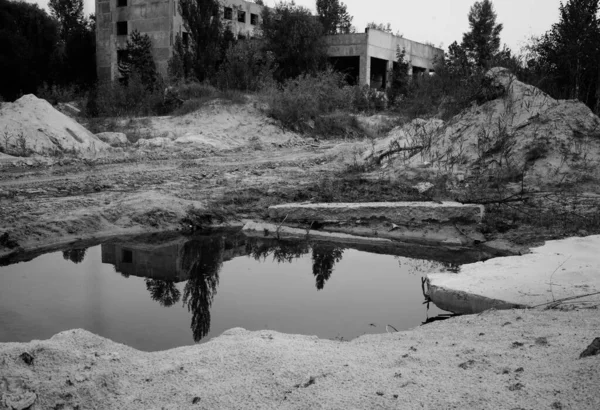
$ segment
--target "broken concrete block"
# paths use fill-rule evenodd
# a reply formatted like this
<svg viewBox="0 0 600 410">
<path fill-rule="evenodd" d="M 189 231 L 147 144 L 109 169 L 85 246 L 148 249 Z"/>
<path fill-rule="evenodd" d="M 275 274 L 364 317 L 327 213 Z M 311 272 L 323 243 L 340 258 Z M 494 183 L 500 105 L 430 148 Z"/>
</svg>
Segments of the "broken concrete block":
<svg viewBox="0 0 600 410">
<path fill-rule="evenodd" d="M 397 224 L 452 223 L 481 223 L 484 213 L 483 205 L 463 204 L 455 202 L 444 202 L 440 203 L 430 202 L 376 202 L 372 203 L 338 203 L 290 204 L 278 205 L 269 207 L 269 218 L 279 221 L 283 220 L 290 221 L 344 222 L 359 220 L 386 220 Z"/>
</svg>

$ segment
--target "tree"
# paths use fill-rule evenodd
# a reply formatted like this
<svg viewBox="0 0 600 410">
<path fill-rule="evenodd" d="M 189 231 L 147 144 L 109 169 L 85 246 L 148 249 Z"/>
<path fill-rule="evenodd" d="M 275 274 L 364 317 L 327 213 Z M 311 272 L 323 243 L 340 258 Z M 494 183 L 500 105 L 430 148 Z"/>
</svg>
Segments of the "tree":
<svg viewBox="0 0 600 410">
<path fill-rule="evenodd" d="M 445 62 L 444 62 L 447 69 L 448 74 L 461 76 L 464 77 L 469 75 L 471 71 L 471 64 L 468 57 L 467 52 L 463 46 L 458 44 L 455 40 L 448 48 L 448 52 L 446 53 Z"/>
<path fill-rule="evenodd" d="M 323 36 L 323 28 L 320 22 L 314 18 L 309 9 L 296 5 L 293 1 L 289 3 L 277 3 L 273 9 L 264 8 L 262 14 L 262 30 L 265 43 L 265 49 L 272 52 L 278 67 L 275 76 L 280 81 L 298 76 L 304 73 L 314 73 L 326 66 L 326 51 Z"/>
<path fill-rule="evenodd" d="M 0 95 L 7 100 L 12 101 L 24 93 L 32 93 L 45 82 L 49 82 L 51 77 L 51 61 L 59 43 L 59 28 L 57 22 L 35 4 L 5 0 L 0 0 L 0 70 L 3 74 L 0 78 Z"/>
<path fill-rule="evenodd" d="M 274 58 L 272 54 L 264 50 L 263 43 L 260 39 L 249 39 L 244 41 L 241 41 L 229 48 L 226 53 L 225 59 L 217 75 L 217 81 L 220 88 L 229 89 L 237 89 L 245 91 L 255 91 L 273 78 L 274 66 Z"/>
<path fill-rule="evenodd" d="M 84 260 L 87 249 L 88 248 L 75 248 L 77 249 L 72 249 L 64 250 L 63 253 L 63 257 L 65 260 L 69 260 L 74 263 L 77 264 L 81 263 Z"/>
<path fill-rule="evenodd" d="M 315 277 L 316 285 L 317 290 L 322 290 L 325 284 L 330 278 L 336 263 L 338 263 L 342 260 L 343 254 L 343 249 L 329 244 L 315 244 L 312 248 L 312 270 Z"/>
<path fill-rule="evenodd" d="M 177 81 L 187 79 L 193 75 L 194 63 L 194 59 L 193 54 L 187 44 L 183 43 L 182 36 L 178 33 L 175 38 L 172 55 L 168 62 L 168 67 L 167 71 L 171 81 Z"/>
<path fill-rule="evenodd" d="M 51 13 L 59 23 L 60 29 L 61 42 L 53 57 L 53 82 L 62 84 L 75 83 L 86 86 L 93 84 L 96 79 L 95 44 L 95 15 L 85 18 L 83 11 L 83 0 L 50 0 L 48 4 Z"/>
<path fill-rule="evenodd" d="M 474 4 L 471 8 L 468 17 L 470 27 L 470 31 L 463 35 L 462 47 L 466 50 L 467 54 L 472 62 L 479 67 L 486 67 L 488 63 L 500 49 L 500 34 L 503 28 L 503 24 L 496 24 L 496 15 L 491 0 L 484 0 Z"/>
<path fill-rule="evenodd" d="M 352 30 L 352 17 L 348 14 L 346 5 L 338 0 L 317 0 L 316 5 L 317 13 L 319 20 L 323 27 L 323 31 L 325 35 L 340 33 L 350 33 Z"/>
<path fill-rule="evenodd" d="M 149 90 L 155 87 L 158 79 L 158 75 L 155 63 L 152 54 L 152 43 L 150 37 L 146 34 L 140 34 L 138 30 L 134 30 L 127 41 L 125 50 L 120 50 L 122 56 L 118 64 L 118 69 L 121 76 L 121 81 L 126 85 L 132 75 L 138 76 L 142 84 Z"/>
<path fill-rule="evenodd" d="M 221 16 L 220 4 L 218 0 L 180 0 L 179 5 L 179 10 L 183 20 L 186 30 L 190 35 L 192 40 L 191 44 L 194 63 L 194 69 L 196 76 L 199 81 L 203 81 L 209 78 L 217 71 L 220 60 L 222 59 L 223 51 L 222 42 L 223 44 L 224 31 Z"/>
<path fill-rule="evenodd" d="M 570 0 L 565 4 L 560 5 L 560 17 L 559 22 L 553 25 L 551 29 L 535 42 L 531 48 L 535 56 L 529 63 L 529 67 L 546 80 L 540 86 L 556 98 L 576 98 L 582 101 L 597 112 L 600 95 L 600 85 L 598 78 L 600 71 L 600 23 L 597 16 L 599 9 L 599 0 Z"/>
<path fill-rule="evenodd" d="M 85 25 L 85 21 L 83 13 L 83 0 L 50 0 L 48 6 L 52 14 L 59 22 L 61 29 L 61 37 L 64 39 L 68 38 L 71 31 L 82 25 Z"/>
<path fill-rule="evenodd" d="M 410 63 L 406 61 L 405 57 L 406 55 L 405 49 L 401 49 L 398 47 L 396 52 L 397 62 L 393 66 L 391 73 L 391 79 L 390 86 L 387 91 L 388 99 L 392 104 L 397 101 L 398 97 L 407 93 L 410 81 L 409 72 Z"/>
</svg>

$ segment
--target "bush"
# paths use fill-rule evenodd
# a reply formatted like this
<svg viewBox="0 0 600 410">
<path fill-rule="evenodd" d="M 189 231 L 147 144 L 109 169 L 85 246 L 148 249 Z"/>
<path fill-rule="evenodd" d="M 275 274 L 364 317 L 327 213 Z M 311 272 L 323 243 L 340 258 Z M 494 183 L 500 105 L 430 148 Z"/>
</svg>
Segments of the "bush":
<svg viewBox="0 0 600 410">
<path fill-rule="evenodd" d="M 367 85 L 362 86 L 356 86 L 352 87 L 352 105 L 355 110 L 360 111 L 379 111 L 387 108 L 388 102 L 388 98 L 385 92 L 374 89 Z"/>
<path fill-rule="evenodd" d="M 132 116 L 165 115 L 168 111 L 168 107 L 165 106 L 163 99 L 162 87 L 158 86 L 154 89 L 148 89 L 142 82 L 139 76 L 135 72 L 130 77 L 127 85 L 117 82 L 107 83 L 99 85 L 95 91 L 91 93 L 86 109 L 86 113 L 90 116 L 111 117 Z"/>
<path fill-rule="evenodd" d="M 411 118 L 437 116 L 444 120 L 451 118 L 466 108 L 473 102 L 484 97 L 483 88 L 484 70 L 474 70 L 470 75 L 463 75 L 441 66 L 436 68 L 434 75 L 413 79 L 409 85 L 408 94 L 396 104 L 398 109 L 407 114 Z"/>
<path fill-rule="evenodd" d="M 303 75 L 285 82 L 280 87 L 272 87 L 263 93 L 263 98 L 268 104 L 267 114 L 283 123 L 283 125 L 294 130 L 306 131 L 315 125 L 311 124 L 316 118 L 333 112 L 337 110 L 350 110 L 352 100 L 351 87 L 345 87 L 343 75 L 332 71 L 322 71 L 313 76 L 309 75 Z"/>
<path fill-rule="evenodd" d="M 173 111 L 173 115 L 184 115 L 198 110 L 210 101 L 220 99 L 233 104 L 244 104 L 246 101 L 245 96 L 236 90 L 227 90 L 221 91 L 210 85 L 205 83 L 186 83 L 172 88 L 170 92 L 177 96 L 181 104 Z"/>
<path fill-rule="evenodd" d="M 75 85 L 67 85 L 63 86 L 55 85 L 49 86 L 48 84 L 44 83 L 35 93 L 38 98 L 44 99 L 53 105 L 60 103 L 64 103 L 71 102 L 78 99 L 82 98 L 83 94 Z"/>
</svg>

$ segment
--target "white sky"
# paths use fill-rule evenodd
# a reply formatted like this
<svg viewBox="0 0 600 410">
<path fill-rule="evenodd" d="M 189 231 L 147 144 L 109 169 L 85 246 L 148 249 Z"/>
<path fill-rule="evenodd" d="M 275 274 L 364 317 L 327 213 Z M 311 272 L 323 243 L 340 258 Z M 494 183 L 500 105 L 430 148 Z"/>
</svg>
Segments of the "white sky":
<svg viewBox="0 0 600 410">
<path fill-rule="evenodd" d="M 347 6 L 348 12 L 354 17 L 353 24 L 361 33 L 368 22 L 391 23 L 394 32 L 398 31 L 409 39 L 421 42 L 430 42 L 437 46 L 442 44 L 445 51 L 452 42 L 462 40 L 462 34 L 468 30 L 468 12 L 475 0 L 342 0 Z M 532 35 L 540 35 L 550 29 L 552 24 L 558 21 L 558 11 L 561 0 L 494 0 L 494 5 L 497 15 L 497 22 L 505 25 L 501 35 L 501 41 L 509 46 L 514 52 L 518 52 Z M 296 0 L 296 4 L 304 6 L 314 11 L 316 0 Z M 85 14 L 94 12 L 94 0 L 85 0 Z M 30 2 L 35 2 L 47 9 L 47 0 L 26 0 Z M 274 6 L 276 0 L 265 0 L 265 5 Z"/>
</svg>

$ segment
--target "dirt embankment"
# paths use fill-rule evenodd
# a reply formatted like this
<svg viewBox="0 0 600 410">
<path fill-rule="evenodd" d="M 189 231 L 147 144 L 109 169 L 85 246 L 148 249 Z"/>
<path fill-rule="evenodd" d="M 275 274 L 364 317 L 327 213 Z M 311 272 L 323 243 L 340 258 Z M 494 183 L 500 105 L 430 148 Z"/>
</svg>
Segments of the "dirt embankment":
<svg viewBox="0 0 600 410">
<path fill-rule="evenodd" d="M 283 409 L 325 408 L 329 409 L 366 408 L 505 409 L 524 408 L 547 409 L 600 409 L 600 356 L 579 357 L 598 334 L 600 316 L 594 311 L 564 312 L 514 311 L 489 311 L 480 315 L 458 317 L 405 332 L 362 336 L 350 342 L 323 340 L 312 336 L 290 335 L 267 330 L 252 332 L 233 328 L 205 344 L 152 353 L 144 353 L 81 330 L 65 331 L 48 340 L 0 345 L 0 407 L 40 409 L 58 408 L 139 409 L 157 408 L 240 409 L 272 408 Z"/>
</svg>

